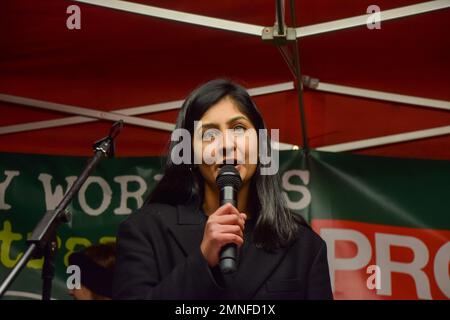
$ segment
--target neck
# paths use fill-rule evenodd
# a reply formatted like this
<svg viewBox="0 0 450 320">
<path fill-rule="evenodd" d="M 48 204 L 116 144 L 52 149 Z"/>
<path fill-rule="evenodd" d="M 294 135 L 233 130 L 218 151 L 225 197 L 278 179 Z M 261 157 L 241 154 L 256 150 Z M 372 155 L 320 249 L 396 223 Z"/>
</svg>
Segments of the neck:
<svg viewBox="0 0 450 320">
<path fill-rule="evenodd" d="M 206 215 L 208 216 L 215 212 L 219 207 L 219 190 L 216 186 L 212 187 L 205 182 L 204 190 L 204 194 L 203 209 Z M 249 191 L 250 183 L 242 185 L 238 193 L 238 208 L 239 212 L 247 213 L 246 214 L 249 219 L 251 216 L 251 209 L 249 201 Z"/>
</svg>

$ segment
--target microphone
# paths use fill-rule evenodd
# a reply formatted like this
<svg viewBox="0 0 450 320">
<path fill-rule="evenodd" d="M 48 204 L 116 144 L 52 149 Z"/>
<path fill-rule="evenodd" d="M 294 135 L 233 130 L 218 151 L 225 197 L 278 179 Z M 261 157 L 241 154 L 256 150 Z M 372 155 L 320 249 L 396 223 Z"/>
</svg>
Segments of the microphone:
<svg viewBox="0 0 450 320">
<path fill-rule="evenodd" d="M 239 173 L 233 165 L 224 165 L 220 170 L 216 179 L 216 183 L 220 191 L 220 206 L 229 203 L 237 208 L 237 195 L 242 183 L 242 181 Z M 238 250 L 236 244 L 230 243 L 223 246 L 220 252 L 219 261 L 220 270 L 224 274 L 229 274 L 235 272 L 237 269 Z"/>
</svg>

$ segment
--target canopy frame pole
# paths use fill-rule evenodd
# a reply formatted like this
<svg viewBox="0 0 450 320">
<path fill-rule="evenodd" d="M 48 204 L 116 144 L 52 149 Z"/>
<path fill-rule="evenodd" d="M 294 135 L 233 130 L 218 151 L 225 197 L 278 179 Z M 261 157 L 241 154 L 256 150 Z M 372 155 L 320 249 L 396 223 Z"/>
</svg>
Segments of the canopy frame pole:
<svg viewBox="0 0 450 320">
<path fill-rule="evenodd" d="M 299 41 L 296 35 L 295 28 L 292 27 L 286 27 L 286 24 L 284 20 L 284 0 L 276 0 L 275 2 L 276 16 L 275 14 L 276 20 L 273 27 L 266 27 L 264 28 L 261 36 L 262 40 L 276 46 L 281 55 L 286 63 L 294 78 L 295 87 L 296 91 L 299 111 L 301 131 L 301 136 L 299 145 L 308 153 L 309 147 L 305 109 L 303 95 L 303 79 L 300 66 L 299 45 Z M 295 27 L 296 23 L 295 8 L 293 0 L 290 0 L 290 12 L 291 22 Z"/>
<path fill-rule="evenodd" d="M 366 139 L 349 142 L 342 143 L 320 147 L 314 149 L 320 151 L 335 152 L 344 152 L 365 149 L 375 147 L 388 145 L 398 143 L 411 141 L 441 136 L 450 135 L 450 126 L 443 126 L 441 127 L 437 127 L 420 130 L 412 131 L 389 135 Z"/>
<path fill-rule="evenodd" d="M 115 122 L 121 120 L 128 124 L 168 131 L 172 131 L 174 127 L 173 124 L 161 121 L 147 119 L 119 114 L 112 112 L 105 111 L 68 105 L 33 99 L 16 96 L 12 95 L 0 94 L 0 101 L 6 101 L 12 103 L 40 109 L 43 109 L 72 114 L 79 115 L 102 120 L 106 120 Z"/>
<path fill-rule="evenodd" d="M 301 69 L 300 64 L 299 46 L 300 46 L 298 38 L 296 37 L 295 41 L 293 41 L 291 46 L 293 51 L 294 64 L 295 68 L 296 80 L 296 86 L 298 103 L 300 115 L 301 130 L 302 134 L 303 149 L 307 152 L 309 151 L 309 140 L 308 136 L 306 115 L 304 103 L 303 90 L 303 86 Z M 290 0 L 290 8 L 291 22 L 295 29 L 296 23 L 296 17 L 294 0 Z"/>
<path fill-rule="evenodd" d="M 319 79 L 303 75 L 302 82 L 305 88 L 319 91 L 384 101 L 406 104 L 417 107 L 450 111 L 450 101 L 425 98 L 416 96 L 404 95 L 355 87 L 345 86 L 330 83 L 320 82 Z M 37 121 L 0 127 L 0 135 L 64 126 L 78 124 L 93 122 L 107 119 L 101 119 L 81 116 L 68 117 L 50 120 Z M 183 100 L 172 101 L 154 104 L 113 110 L 111 112 L 130 116 L 139 115 L 178 109 L 181 107 Z M 256 96 L 274 93 L 290 91 L 294 89 L 294 82 L 290 81 L 256 88 L 248 89 L 250 96 Z M 0 101 L 9 102 L 14 103 L 10 100 L 0 94 Z M 296 69 L 292 68 L 293 76 Z M 42 103 L 47 103 L 47 101 L 39 101 Z"/>
<path fill-rule="evenodd" d="M 305 26 L 296 28 L 297 37 L 305 37 L 320 34 L 336 31 L 367 25 L 368 21 L 372 14 L 366 14 L 357 16 L 341 19 Z M 434 0 L 397 8 L 381 11 L 380 12 L 380 22 L 392 20 L 430 12 L 445 9 L 450 7 L 450 1 L 446 0 Z"/>
<path fill-rule="evenodd" d="M 121 11 L 148 16 L 156 18 L 190 24 L 199 26 L 246 34 L 253 36 L 260 36 L 263 26 L 256 25 L 206 16 L 179 11 L 166 9 L 153 6 L 136 3 L 128 1 L 116 0 L 71 0 L 75 2 L 98 6 Z"/>
<path fill-rule="evenodd" d="M 100 120 L 114 121 L 116 117 L 124 118 L 124 116 L 131 116 L 158 112 L 177 109 L 181 107 L 183 100 L 172 101 L 150 105 L 114 110 L 109 112 L 79 107 L 22 97 L 3 94 L 0 93 L 0 101 L 32 107 L 64 112 L 77 115 L 79 116 L 68 117 L 57 119 L 32 122 L 6 126 L 0 127 L 0 135 L 62 126 L 92 122 Z M 294 86 L 292 82 L 285 82 L 276 84 L 248 89 L 250 96 L 257 96 L 293 90 Z M 158 121 L 159 127 L 155 128 L 152 123 L 146 122 L 140 122 L 141 118 L 131 117 L 140 123 L 128 123 L 167 131 L 172 131 L 174 124 Z"/>
<path fill-rule="evenodd" d="M 71 0 L 75 2 L 98 6 L 111 9 L 158 18 L 166 20 L 195 25 L 227 31 L 241 33 L 253 36 L 260 36 L 263 26 L 222 19 L 162 8 L 121 0 Z M 297 27 L 294 31 L 298 38 L 367 25 L 367 21 L 371 14 L 366 14 L 301 27 Z M 391 9 L 380 12 L 381 16 L 381 21 L 387 21 L 433 11 L 449 8 L 450 4 L 449 0 L 435 0 Z"/>
</svg>

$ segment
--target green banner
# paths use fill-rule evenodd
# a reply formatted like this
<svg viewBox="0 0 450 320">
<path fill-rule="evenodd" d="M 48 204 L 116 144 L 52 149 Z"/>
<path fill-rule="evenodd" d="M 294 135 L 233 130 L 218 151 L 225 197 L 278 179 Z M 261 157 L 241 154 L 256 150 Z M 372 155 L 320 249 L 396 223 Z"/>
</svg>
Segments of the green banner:
<svg viewBox="0 0 450 320">
<path fill-rule="evenodd" d="M 289 206 L 293 211 L 302 214 L 327 243 L 331 277 L 335 299 L 450 299 L 450 161 L 399 159 L 311 151 L 306 155 L 301 151 L 282 151 L 280 155 L 280 173 Z M 58 250 L 52 298 L 69 299 L 66 282 L 69 275 L 66 271 L 70 254 L 92 244 L 114 240 L 118 224 L 140 206 L 161 176 L 161 164 L 164 159 L 159 157 L 135 157 L 103 160 L 83 186 L 68 208 L 72 214 L 72 222 L 58 229 Z M 45 212 L 54 209 L 70 186 L 82 171 L 88 158 L 0 153 L 0 277 L 2 281 L 26 249 L 26 239 Z M 40 298 L 42 260 L 31 260 L 7 292 L 7 298 Z"/>
</svg>

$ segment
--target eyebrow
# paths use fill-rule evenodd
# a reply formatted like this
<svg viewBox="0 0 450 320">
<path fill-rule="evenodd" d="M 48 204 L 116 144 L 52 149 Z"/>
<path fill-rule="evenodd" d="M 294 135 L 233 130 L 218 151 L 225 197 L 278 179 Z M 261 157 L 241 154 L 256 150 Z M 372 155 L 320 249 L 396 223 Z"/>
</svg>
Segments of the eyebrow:
<svg viewBox="0 0 450 320">
<path fill-rule="evenodd" d="M 231 123 L 235 122 L 235 121 L 243 119 L 244 120 L 250 121 L 247 117 L 243 116 L 237 116 L 228 120 L 226 123 L 228 126 Z M 202 129 L 217 128 L 218 126 L 217 124 L 213 123 L 204 123 L 206 124 L 202 124 Z"/>
</svg>

